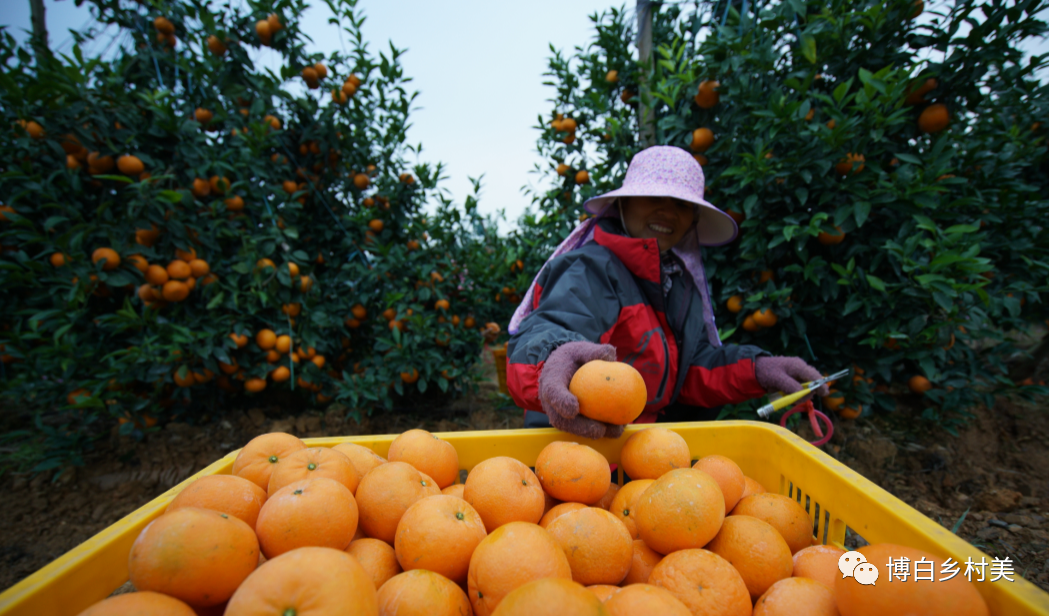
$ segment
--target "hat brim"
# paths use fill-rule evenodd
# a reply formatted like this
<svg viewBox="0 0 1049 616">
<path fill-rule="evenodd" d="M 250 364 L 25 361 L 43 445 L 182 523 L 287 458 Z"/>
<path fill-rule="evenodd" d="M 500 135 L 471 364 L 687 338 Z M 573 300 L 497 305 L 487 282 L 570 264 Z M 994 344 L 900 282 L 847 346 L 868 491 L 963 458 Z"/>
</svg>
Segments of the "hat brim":
<svg viewBox="0 0 1049 616">
<path fill-rule="evenodd" d="M 713 247 L 726 245 L 734 240 L 738 235 L 739 230 L 736 221 L 726 213 L 703 199 L 697 197 L 690 191 L 679 190 L 671 185 L 648 191 L 642 190 L 622 188 L 591 198 L 585 202 L 584 208 L 589 214 L 599 215 L 613 202 L 618 198 L 629 197 L 666 197 L 678 199 L 695 205 L 713 215 L 701 216 L 696 226 L 696 234 L 700 245 Z"/>
</svg>

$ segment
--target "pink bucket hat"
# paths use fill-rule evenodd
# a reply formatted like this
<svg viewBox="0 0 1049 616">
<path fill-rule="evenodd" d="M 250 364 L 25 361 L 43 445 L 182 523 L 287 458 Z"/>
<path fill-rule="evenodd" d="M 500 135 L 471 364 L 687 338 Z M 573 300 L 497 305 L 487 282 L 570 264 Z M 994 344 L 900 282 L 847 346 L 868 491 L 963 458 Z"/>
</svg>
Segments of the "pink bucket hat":
<svg viewBox="0 0 1049 616">
<path fill-rule="evenodd" d="M 703 212 L 709 212 L 707 216 L 701 215 L 696 228 L 698 244 L 704 246 L 720 246 L 730 243 L 738 235 L 738 226 L 730 216 L 704 199 L 705 181 L 702 169 L 698 162 L 685 150 L 672 146 L 652 146 L 636 154 L 629 165 L 623 184 L 620 188 L 588 200 L 584 205 L 587 212 L 597 215 L 602 214 L 607 206 L 617 198 L 628 197 L 670 197 L 694 204 Z"/>
</svg>

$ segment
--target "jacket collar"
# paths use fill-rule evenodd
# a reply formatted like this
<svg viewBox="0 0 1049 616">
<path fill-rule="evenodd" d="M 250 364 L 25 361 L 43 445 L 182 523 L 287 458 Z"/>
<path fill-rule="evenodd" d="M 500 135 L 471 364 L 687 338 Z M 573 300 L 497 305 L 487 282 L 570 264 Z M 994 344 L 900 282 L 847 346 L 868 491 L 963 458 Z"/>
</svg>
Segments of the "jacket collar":
<svg viewBox="0 0 1049 616">
<path fill-rule="evenodd" d="M 627 268 L 636 277 L 655 283 L 659 286 L 661 280 L 660 255 L 657 241 L 653 239 L 642 239 L 625 237 L 620 221 L 613 218 L 605 218 L 599 220 L 594 230 L 594 239 L 596 243 L 610 250 Z"/>
</svg>

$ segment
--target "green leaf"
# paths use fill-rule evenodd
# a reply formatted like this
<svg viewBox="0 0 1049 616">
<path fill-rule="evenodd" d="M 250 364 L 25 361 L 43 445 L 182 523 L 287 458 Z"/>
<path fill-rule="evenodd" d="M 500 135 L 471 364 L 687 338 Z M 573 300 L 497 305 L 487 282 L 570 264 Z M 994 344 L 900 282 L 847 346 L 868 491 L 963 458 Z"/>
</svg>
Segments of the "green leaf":
<svg viewBox="0 0 1049 616">
<path fill-rule="evenodd" d="M 866 277 L 867 281 L 871 288 L 885 293 L 886 289 L 884 282 L 879 278 L 871 274 L 867 274 Z"/>
<path fill-rule="evenodd" d="M 799 43 L 803 57 L 811 64 L 815 64 L 817 61 L 816 38 L 810 35 L 806 34 L 801 36 L 801 39 Z"/>
<path fill-rule="evenodd" d="M 871 209 L 871 203 L 866 201 L 860 201 L 855 204 L 853 214 L 857 227 L 862 227 L 869 216 Z"/>
<path fill-rule="evenodd" d="M 224 299 L 224 292 L 220 291 L 216 296 L 209 301 L 206 308 L 210 311 L 220 305 Z"/>
<path fill-rule="evenodd" d="M 908 163 L 916 165 L 922 165 L 922 161 L 917 157 L 909 154 L 903 153 L 895 153 L 894 155 L 899 161 Z"/>
<path fill-rule="evenodd" d="M 842 100 L 848 92 L 849 86 L 849 82 L 843 82 L 836 87 L 833 92 L 833 96 L 835 101 L 840 104 Z"/>
</svg>

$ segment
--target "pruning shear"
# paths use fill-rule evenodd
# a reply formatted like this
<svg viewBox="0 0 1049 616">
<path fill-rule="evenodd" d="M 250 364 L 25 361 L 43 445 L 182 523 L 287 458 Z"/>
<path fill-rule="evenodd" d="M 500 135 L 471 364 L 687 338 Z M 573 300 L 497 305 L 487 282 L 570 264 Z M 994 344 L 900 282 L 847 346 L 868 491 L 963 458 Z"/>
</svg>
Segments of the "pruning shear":
<svg viewBox="0 0 1049 616">
<path fill-rule="evenodd" d="M 851 370 L 847 369 L 826 377 L 802 384 L 802 389 L 797 392 L 788 395 L 784 395 L 780 392 L 770 395 L 771 402 L 761 407 L 757 411 L 760 418 L 766 418 L 774 412 L 784 408 L 796 402 L 800 399 L 806 396 L 828 382 L 847 377 Z"/>
</svg>

